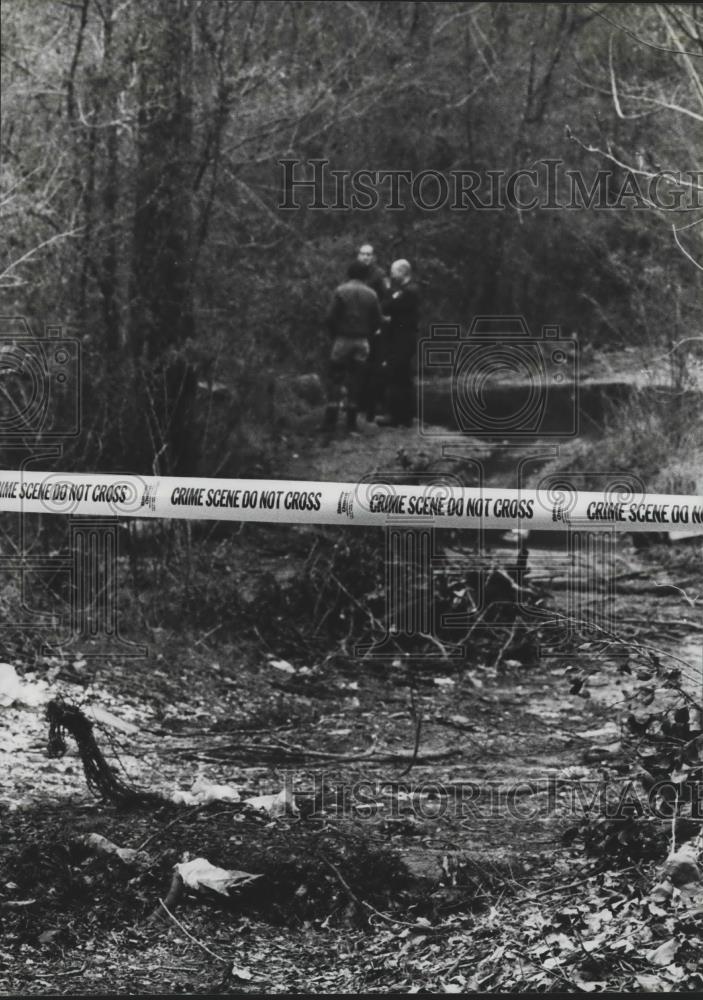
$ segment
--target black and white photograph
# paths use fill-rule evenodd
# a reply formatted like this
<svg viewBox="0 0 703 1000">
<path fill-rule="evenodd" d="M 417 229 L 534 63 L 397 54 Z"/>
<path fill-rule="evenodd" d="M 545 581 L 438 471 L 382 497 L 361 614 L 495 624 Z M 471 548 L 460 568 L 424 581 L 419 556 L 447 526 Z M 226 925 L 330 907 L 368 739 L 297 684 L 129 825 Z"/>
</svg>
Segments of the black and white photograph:
<svg viewBox="0 0 703 1000">
<path fill-rule="evenodd" d="M 130 996 L 703 993 L 703 4 L 388 0 L 0 0 L 0 996 Z"/>
</svg>

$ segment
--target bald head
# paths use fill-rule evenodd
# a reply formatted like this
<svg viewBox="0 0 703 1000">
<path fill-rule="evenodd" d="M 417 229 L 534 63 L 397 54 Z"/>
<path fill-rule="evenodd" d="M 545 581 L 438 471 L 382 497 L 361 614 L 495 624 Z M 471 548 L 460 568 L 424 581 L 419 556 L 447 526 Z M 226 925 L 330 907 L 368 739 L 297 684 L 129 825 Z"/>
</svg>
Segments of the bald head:
<svg viewBox="0 0 703 1000">
<path fill-rule="evenodd" d="M 394 283 L 398 285 L 402 285 L 406 284 L 411 280 L 412 274 L 411 266 L 407 260 L 400 259 L 393 262 L 391 266 L 391 278 Z"/>
</svg>

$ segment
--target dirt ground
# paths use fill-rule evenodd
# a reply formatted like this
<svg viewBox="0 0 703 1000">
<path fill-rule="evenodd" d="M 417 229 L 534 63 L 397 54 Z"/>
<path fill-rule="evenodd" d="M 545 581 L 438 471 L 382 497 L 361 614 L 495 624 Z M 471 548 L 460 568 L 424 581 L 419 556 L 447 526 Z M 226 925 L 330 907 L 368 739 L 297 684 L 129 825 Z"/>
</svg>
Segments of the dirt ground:
<svg viewBox="0 0 703 1000">
<path fill-rule="evenodd" d="M 643 742 L 627 719 L 678 709 L 684 696 L 699 703 L 703 673 L 703 566 L 700 541 L 637 552 L 624 536 L 613 557 L 608 628 L 543 645 L 520 658 L 502 638 L 493 652 L 452 659 L 438 649 L 420 656 L 357 657 L 348 643 L 312 657 L 319 646 L 302 644 L 299 658 L 279 643 L 265 615 L 247 638 L 153 626 L 149 659 L 97 659 L 90 652 L 11 658 L 25 686 L 23 698 L 0 708 L 4 734 L 0 748 L 0 989 L 5 994 L 316 992 L 635 991 L 700 990 L 701 898 L 656 892 L 672 836 L 692 835 L 666 818 L 635 817 L 603 838 L 581 826 L 597 792 L 641 788 Z M 440 457 L 410 430 L 362 427 L 359 436 L 319 439 L 304 425 L 280 436 L 281 477 L 347 481 L 388 468 L 409 472 L 436 467 Z M 250 525 L 227 538 L 228 569 L 256 601 L 257 582 L 274 576 L 281 595 L 295 587 L 317 536 L 311 529 Z M 89 791 L 75 740 L 58 759 L 47 756 L 46 704 L 58 698 L 79 706 L 93 724 L 97 745 L 123 781 L 161 799 L 128 805 L 102 801 Z M 261 878 L 236 892 L 187 891 L 164 909 L 176 864 L 196 857 Z M 557 610 L 567 608 L 573 576 L 565 575 L 560 554 L 534 548 L 530 565 L 535 586 Z M 172 795 L 211 785 L 233 786 L 241 800 L 175 804 Z M 243 804 L 248 797 L 276 794 L 288 790 L 287 807 L 278 815 Z M 91 833 L 142 854 L 120 858 L 89 846 Z M 492 559 L 512 559 L 514 538 L 493 540 Z M 454 564 L 472 558 L 459 539 L 453 542 Z M 474 450 L 490 463 L 490 450 L 476 442 Z"/>
</svg>

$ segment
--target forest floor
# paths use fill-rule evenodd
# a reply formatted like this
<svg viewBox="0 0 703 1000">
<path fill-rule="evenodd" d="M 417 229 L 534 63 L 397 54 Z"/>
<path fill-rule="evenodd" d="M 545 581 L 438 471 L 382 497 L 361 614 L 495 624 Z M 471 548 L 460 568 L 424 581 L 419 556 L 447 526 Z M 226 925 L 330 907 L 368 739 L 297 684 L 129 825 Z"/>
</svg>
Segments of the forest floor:
<svg viewBox="0 0 703 1000">
<path fill-rule="evenodd" d="M 690 816 L 673 823 L 648 779 L 665 777 L 682 791 L 695 785 L 695 758 L 679 759 L 682 744 L 699 745 L 703 650 L 703 564 L 700 540 L 636 551 L 625 535 L 613 555 L 607 626 L 520 651 L 505 627 L 468 658 L 447 656 L 438 643 L 411 657 L 400 650 L 386 658 L 353 655 L 354 623 L 368 614 L 351 592 L 334 610 L 351 624 L 325 643 L 302 632 L 299 645 L 289 638 L 308 624 L 285 619 L 317 545 L 331 533 L 289 526 L 247 525 L 219 542 L 209 579 L 194 577 L 191 588 L 248 591 L 251 625 L 240 633 L 183 622 L 151 627 L 148 658 L 95 657 L 97 646 L 40 653 L 16 648 L 7 656 L 25 686 L 0 709 L 4 733 L 0 751 L 0 991 L 8 995 L 309 992 L 700 991 L 703 890 L 696 867 L 666 863 L 667 855 L 701 828 Z M 436 464 L 438 445 L 419 444 L 414 430 L 363 428 L 358 436 L 321 440 L 303 424 L 281 440 L 281 478 L 354 480 L 374 470 L 422 471 Z M 126 806 L 90 793 L 76 744 L 70 737 L 64 756 L 48 758 L 46 702 L 59 698 L 78 706 L 93 723 L 97 745 L 125 783 L 161 797 Z M 169 895 L 175 864 L 200 857 L 224 869 L 261 876 L 227 895 L 204 889 Z M 559 552 L 530 554 L 533 587 L 551 607 L 568 613 L 572 583 Z M 514 542 L 494 540 L 491 559 L 508 564 Z M 137 853 L 109 854 L 90 834 Z M 452 539 L 455 560 L 471 559 L 460 539 Z M 141 623 L 151 621 L 146 594 Z M 257 605 L 266 586 L 275 598 Z M 490 464 L 485 444 L 473 444 Z"/>
</svg>

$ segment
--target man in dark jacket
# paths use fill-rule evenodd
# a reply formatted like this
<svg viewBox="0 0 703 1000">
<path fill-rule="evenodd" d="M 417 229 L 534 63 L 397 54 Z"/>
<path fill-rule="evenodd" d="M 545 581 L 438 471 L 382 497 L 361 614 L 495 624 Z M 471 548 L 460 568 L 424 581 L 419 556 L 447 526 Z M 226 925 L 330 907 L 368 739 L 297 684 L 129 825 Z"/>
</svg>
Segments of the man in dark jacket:
<svg viewBox="0 0 703 1000">
<path fill-rule="evenodd" d="M 389 417 L 379 418 L 378 423 L 395 426 L 399 425 L 410 426 L 415 412 L 415 406 L 413 377 L 417 352 L 417 342 L 419 327 L 419 290 L 413 279 L 409 262 L 401 259 L 394 262 L 391 267 L 391 291 L 384 308 L 387 318 L 387 324 L 384 336 L 385 373 L 388 397 Z"/>
<path fill-rule="evenodd" d="M 381 330 L 379 326 L 370 339 L 370 350 L 366 368 L 366 376 L 364 380 L 363 405 L 367 422 L 374 421 L 377 408 L 383 397 L 384 384 Z M 364 244 L 359 247 L 356 260 L 349 268 L 348 277 L 353 272 L 377 294 L 382 309 L 391 285 L 385 274 L 376 263 L 374 249 L 371 244 Z"/>
<path fill-rule="evenodd" d="M 361 280 L 376 292 L 379 302 L 383 303 L 386 294 L 389 288 L 389 283 L 382 269 L 377 265 L 373 246 L 369 244 L 364 244 L 358 249 L 356 261 L 348 269 L 347 277 L 351 277 L 352 270 L 358 275 Z"/>
<path fill-rule="evenodd" d="M 347 398 L 346 417 L 348 430 L 356 430 L 357 412 L 362 399 L 365 370 L 370 351 L 370 340 L 383 323 L 378 296 L 362 279 L 363 268 L 359 262 L 350 268 L 350 278 L 336 289 L 326 319 L 327 329 L 333 341 L 329 365 L 329 380 L 328 403 L 325 415 L 324 429 L 332 429 L 336 424 L 341 401 L 345 393 Z"/>
</svg>

